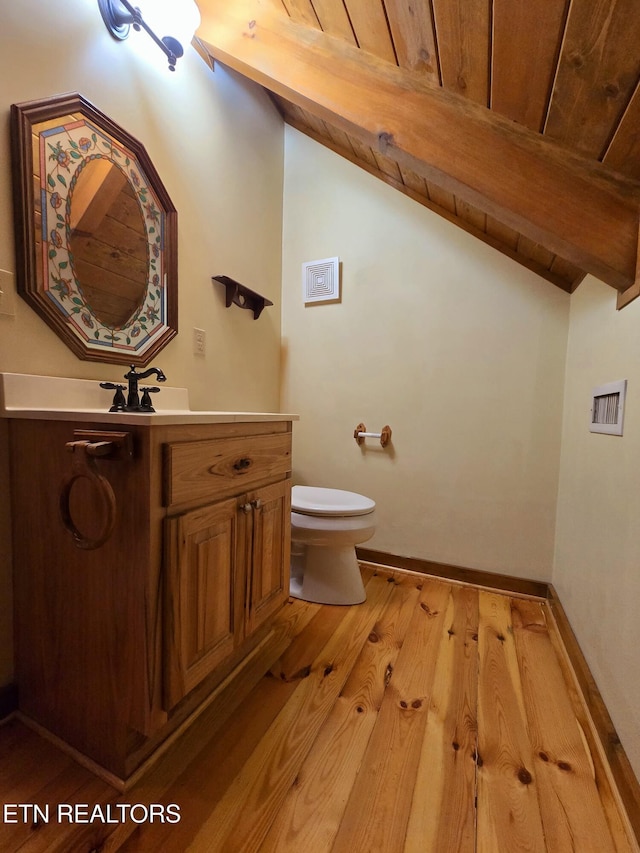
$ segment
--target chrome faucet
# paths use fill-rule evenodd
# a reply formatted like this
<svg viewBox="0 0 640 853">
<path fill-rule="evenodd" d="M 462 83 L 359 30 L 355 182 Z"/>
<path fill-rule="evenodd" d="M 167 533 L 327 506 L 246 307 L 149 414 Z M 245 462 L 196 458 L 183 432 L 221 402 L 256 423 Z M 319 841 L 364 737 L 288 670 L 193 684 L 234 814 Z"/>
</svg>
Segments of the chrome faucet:
<svg viewBox="0 0 640 853">
<path fill-rule="evenodd" d="M 157 382 L 166 382 L 166 377 L 161 369 L 154 367 L 150 368 L 143 372 L 139 373 L 135 370 L 135 365 L 131 365 L 129 370 L 123 377 L 128 381 L 128 389 L 126 403 L 123 394 L 124 386 L 108 382 L 100 383 L 101 387 L 117 391 L 110 411 L 142 412 L 146 413 L 156 411 L 151 404 L 150 394 L 160 392 L 158 387 L 147 387 L 139 389 L 139 381 L 155 374 Z M 140 400 L 140 391 L 142 391 L 142 400 Z"/>
</svg>

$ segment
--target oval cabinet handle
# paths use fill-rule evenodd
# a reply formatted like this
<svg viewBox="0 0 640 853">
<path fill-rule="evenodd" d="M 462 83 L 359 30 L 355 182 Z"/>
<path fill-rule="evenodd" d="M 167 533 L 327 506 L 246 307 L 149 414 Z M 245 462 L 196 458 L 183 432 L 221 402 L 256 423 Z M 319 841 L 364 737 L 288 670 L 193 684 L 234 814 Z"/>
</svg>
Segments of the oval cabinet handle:
<svg viewBox="0 0 640 853">
<path fill-rule="evenodd" d="M 249 503 L 241 504 L 240 508 L 245 514 L 249 514 L 252 510 L 252 504 L 248 502 Z"/>
<path fill-rule="evenodd" d="M 254 510 L 261 509 L 262 505 L 262 500 L 260 499 L 255 499 L 250 502 L 252 507 Z"/>
<path fill-rule="evenodd" d="M 67 448 L 73 453 L 72 470 L 62 481 L 59 499 L 59 510 L 63 525 L 73 537 L 76 547 L 86 550 L 93 550 L 102 546 L 112 535 L 116 519 L 116 498 L 112 487 L 107 478 L 100 474 L 93 457 L 104 455 L 109 452 L 110 443 L 104 442 L 75 441 L 67 444 Z M 99 497 L 101 505 L 102 523 L 99 533 L 94 539 L 90 539 L 80 532 L 72 519 L 70 507 L 70 496 L 73 485 L 79 478 L 85 478 L 93 485 Z"/>
</svg>

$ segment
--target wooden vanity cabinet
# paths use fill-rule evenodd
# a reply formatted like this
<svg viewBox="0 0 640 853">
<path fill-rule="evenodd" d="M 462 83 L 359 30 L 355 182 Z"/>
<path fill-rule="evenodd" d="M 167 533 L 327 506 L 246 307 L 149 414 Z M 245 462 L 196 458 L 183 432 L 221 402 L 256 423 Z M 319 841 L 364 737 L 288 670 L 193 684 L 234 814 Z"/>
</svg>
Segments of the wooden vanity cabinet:
<svg viewBox="0 0 640 853">
<path fill-rule="evenodd" d="M 171 709 L 254 635 L 257 631 L 288 599 L 290 548 L 290 481 L 284 479 L 261 488 L 239 494 L 234 498 L 218 501 L 167 519 L 167 587 L 165 708 Z M 247 446 L 244 458 L 252 458 L 251 450 Z"/>
<path fill-rule="evenodd" d="M 204 424 L 140 425 L 12 419 L 10 425 L 17 675 L 20 713 L 27 720 L 64 743 L 115 784 L 123 785 L 171 733 L 181 727 L 224 679 L 240 671 L 251 652 L 269 632 L 272 618 L 288 598 L 290 517 L 291 422 L 274 420 Z M 65 446 L 82 430 L 115 430 L 127 432 L 132 450 L 129 458 L 96 458 L 95 465 L 112 489 L 116 505 L 115 526 L 107 541 L 94 550 L 79 549 L 59 518 L 60 484 L 68 474 L 72 456 Z M 80 480 L 72 488 L 71 514 L 79 530 L 90 530 L 104 508 L 91 483 Z"/>
</svg>

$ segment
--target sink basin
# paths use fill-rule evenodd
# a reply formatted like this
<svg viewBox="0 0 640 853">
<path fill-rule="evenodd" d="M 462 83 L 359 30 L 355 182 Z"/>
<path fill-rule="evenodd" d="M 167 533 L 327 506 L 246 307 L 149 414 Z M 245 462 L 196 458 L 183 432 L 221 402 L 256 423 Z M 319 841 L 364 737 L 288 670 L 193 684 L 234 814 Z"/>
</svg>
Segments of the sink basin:
<svg viewBox="0 0 640 853">
<path fill-rule="evenodd" d="M 153 398 L 155 413 L 109 412 L 114 392 L 99 387 L 100 380 L 87 380 L 14 373 L 0 373 L 0 416 L 11 418 L 74 420 L 120 424 L 144 424 L 219 423 L 282 420 L 297 420 L 298 416 L 275 413 L 232 412 L 191 410 L 189 406 L 188 389 L 161 385 L 161 393 Z"/>
</svg>

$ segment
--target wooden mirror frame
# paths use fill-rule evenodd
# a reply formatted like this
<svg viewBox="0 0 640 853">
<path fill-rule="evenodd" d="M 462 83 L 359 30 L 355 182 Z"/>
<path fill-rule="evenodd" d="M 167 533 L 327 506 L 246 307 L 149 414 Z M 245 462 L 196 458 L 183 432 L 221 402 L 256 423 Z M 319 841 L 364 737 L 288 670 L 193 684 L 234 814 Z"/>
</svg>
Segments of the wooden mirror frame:
<svg viewBox="0 0 640 853">
<path fill-rule="evenodd" d="M 42 100 L 11 105 L 11 129 L 17 280 L 17 291 L 80 359 L 130 365 L 146 365 L 178 332 L 177 249 L 177 212 L 143 145 L 79 94 L 71 93 Z M 75 178 L 86 161 L 105 156 L 125 174 L 137 198 L 145 224 L 147 239 L 147 289 L 141 302 L 122 326 L 110 327 L 96 317 L 84 296 L 73 267 L 73 257 L 69 251 L 71 191 Z M 40 132 L 35 127 L 45 122 L 47 129 Z M 40 162 L 48 167 L 41 171 Z"/>
</svg>

